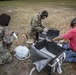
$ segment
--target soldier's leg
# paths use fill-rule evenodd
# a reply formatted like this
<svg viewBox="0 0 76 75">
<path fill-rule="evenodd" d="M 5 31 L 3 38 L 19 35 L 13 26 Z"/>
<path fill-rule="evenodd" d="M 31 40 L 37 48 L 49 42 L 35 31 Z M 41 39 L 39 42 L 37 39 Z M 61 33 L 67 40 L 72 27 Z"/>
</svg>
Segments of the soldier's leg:
<svg viewBox="0 0 76 75">
<path fill-rule="evenodd" d="M 1 56 L 2 64 L 9 63 L 12 61 L 12 56 L 8 51 L 4 51 L 6 52 L 3 52 Z"/>
<path fill-rule="evenodd" d="M 3 46 L 5 49 L 10 50 L 12 45 L 12 42 L 7 44 L 8 43 L 3 42 Z"/>
<path fill-rule="evenodd" d="M 35 38 L 35 42 L 39 42 L 38 41 L 39 32 L 36 32 Z"/>
<path fill-rule="evenodd" d="M 9 63 L 11 63 L 13 59 L 11 54 L 9 52 L 9 57 L 7 61 Z"/>
<path fill-rule="evenodd" d="M 0 64 L 2 64 L 2 59 L 0 57 Z"/>
</svg>

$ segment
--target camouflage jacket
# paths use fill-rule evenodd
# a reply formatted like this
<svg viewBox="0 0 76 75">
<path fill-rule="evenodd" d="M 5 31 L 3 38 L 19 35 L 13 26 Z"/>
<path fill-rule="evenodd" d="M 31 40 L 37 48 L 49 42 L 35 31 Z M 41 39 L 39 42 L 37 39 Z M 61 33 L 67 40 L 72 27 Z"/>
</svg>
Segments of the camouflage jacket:
<svg viewBox="0 0 76 75">
<path fill-rule="evenodd" d="M 8 33 L 9 33 L 9 28 L 8 27 L 4 27 L 0 25 L 0 30 L 4 31 L 3 32 L 1 36 L 0 34 L 0 52 L 3 52 L 7 50 L 8 49 L 4 49 L 3 41 L 4 42 L 7 44 L 11 44 L 9 43 L 13 42 L 14 38 L 13 36 L 7 35 L 5 34 Z"/>
<path fill-rule="evenodd" d="M 31 20 L 30 24 L 30 28 L 32 32 L 37 31 L 37 32 L 42 31 L 43 31 L 44 26 L 43 28 L 41 21 L 40 14 L 39 12 L 38 14 L 34 15 Z"/>
<path fill-rule="evenodd" d="M 6 46 L 11 46 L 11 44 L 14 40 L 15 38 L 10 32 L 10 35 L 7 35 L 9 33 L 9 28 L 8 27 L 4 27 L 0 25 L 0 30 L 2 30 L 3 31 L 0 36 L 0 64 L 4 64 L 8 62 L 10 63 L 12 60 L 12 56 L 9 51 L 9 48 Z M 7 34 L 6 34 L 6 33 L 7 33 Z"/>
</svg>

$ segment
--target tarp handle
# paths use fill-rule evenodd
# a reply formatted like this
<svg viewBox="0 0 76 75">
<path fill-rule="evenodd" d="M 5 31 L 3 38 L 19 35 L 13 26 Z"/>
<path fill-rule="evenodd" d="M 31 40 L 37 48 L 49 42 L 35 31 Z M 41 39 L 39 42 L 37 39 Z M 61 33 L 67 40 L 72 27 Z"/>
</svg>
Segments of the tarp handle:
<svg viewBox="0 0 76 75">
<path fill-rule="evenodd" d="M 35 68 L 34 66 L 31 70 L 29 75 L 33 75 L 32 74 L 35 69 Z"/>
</svg>

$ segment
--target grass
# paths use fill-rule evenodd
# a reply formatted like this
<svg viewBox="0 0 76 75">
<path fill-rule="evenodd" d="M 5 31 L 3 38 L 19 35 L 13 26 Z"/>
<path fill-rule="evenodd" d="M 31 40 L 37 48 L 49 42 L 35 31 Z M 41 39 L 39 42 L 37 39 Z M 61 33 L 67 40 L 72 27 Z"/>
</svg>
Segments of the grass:
<svg viewBox="0 0 76 75">
<path fill-rule="evenodd" d="M 39 4 L 44 5 L 48 4 L 55 5 L 59 5 L 72 7 L 76 7 L 76 0 L 20 0 L 22 1 L 16 0 L 18 1 L 0 1 L 0 7 L 13 7 L 22 6 L 20 7 L 25 6 L 35 4 Z"/>
<path fill-rule="evenodd" d="M 11 25 L 12 23 L 11 27 L 12 31 L 11 29 L 12 32 L 15 28 L 13 27 L 12 26 L 12 25 L 17 27 L 16 28 L 17 29 L 19 29 L 19 26 L 21 29 L 21 24 L 23 28 L 22 27 L 22 31 L 24 27 L 26 24 L 26 27 L 28 27 L 30 19 L 31 19 L 32 15 L 33 15 L 39 11 L 44 10 L 42 9 L 47 9 L 47 11 L 48 11 L 50 16 L 49 17 L 47 22 L 46 23 L 46 24 L 51 26 L 50 20 L 52 19 L 52 21 L 51 21 L 54 25 L 52 26 L 55 26 L 55 24 L 58 25 L 57 23 L 54 23 L 54 19 L 56 22 L 59 22 L 60 19 L 63 18 L 63 21 L 67 18 L 68 20 L 68 17 L 72 15 L 72 17 L 70 19 L 74 17 L 73 15 L 75 14 L 72 13 L 73 9 L 63 9 L 63 7 L 68 7 L 75 8 L 76 6 L 76 1 L 74 0 L 23 0 L 19 1 L 0 1 L 0 13 L 5 13 L 5 12 L 11 15 L 12 16 Z M 71 12 L 68 11 L 72 10 L 71 11 Z M 61 21 L 60 24 L 62 23 Z M 57 7 L 58 5 L 58 9 Z M 62 22 L 64 23 L 66 22 L 64 22 Z M 26 29 L 27 31 L 27 28 Z"/>
</svg>

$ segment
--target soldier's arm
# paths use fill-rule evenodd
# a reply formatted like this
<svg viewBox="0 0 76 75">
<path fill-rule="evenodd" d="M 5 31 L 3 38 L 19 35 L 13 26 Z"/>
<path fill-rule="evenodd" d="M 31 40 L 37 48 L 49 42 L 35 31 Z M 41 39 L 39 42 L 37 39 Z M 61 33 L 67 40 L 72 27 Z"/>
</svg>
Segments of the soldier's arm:
<svg viewBox="0 0 76 75">
<path fill-rule="evenodd" d="M 16 38 L 13 34 L 9 32 L 5 32 L 4 36 L 3 41 L 8 44 L 13 42 Z"/>
<path fill-rule="evenodd" d="M 41 25 L 42 24 L 37 21 L 39 20 L 33 19 L 32 24 L 33 28 L 32 26 L 33 29 L 39 31 L 37 32 L 43 31 L 44 27 Z"/>
</svg>

